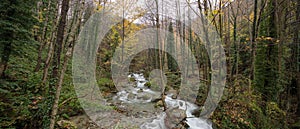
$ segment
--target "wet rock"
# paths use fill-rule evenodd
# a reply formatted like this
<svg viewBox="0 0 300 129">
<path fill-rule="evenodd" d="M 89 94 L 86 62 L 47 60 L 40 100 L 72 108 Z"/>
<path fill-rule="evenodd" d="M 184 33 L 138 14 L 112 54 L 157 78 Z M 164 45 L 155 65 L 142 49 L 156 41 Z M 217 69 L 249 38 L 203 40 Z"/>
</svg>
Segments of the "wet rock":
<svg viewBox="0 0 300 129">
<path fill-rule="evenodd" d="M 151 85 L 149 88 L 154 91 L 161 91 L 161 86 L 158 84 L 161 84 L 158 79 L 154 79 L 150 81 Z"/>
<path fill-rule="evenodd" d="M 132 93 L 129 93 L 127 97 L 129 100 L 133 100 L 134 99 L 136 95 Z"/>
<path fill-rule="evenodd" d="M 186 115 L 185 111 L 177 108 L 172 108 L 174 109 L 170 109 L 166 110 L 166 113 L 165 124 L 167 128 L 180 128 L 178 129 L 184 128 L 185 124 L 185 120 L 187 116 Z"/>
<path fill-rule="evenodd" d="M 143 85 L 146 86 L 148 88 L 152 87 L 151 86 L 151 83 L 149 82 L 147 82 Z"/>
<path fill-rule="evenodd" d="M 156 99 L 162 99 L 162 95 L 160 94 L 156 94 L 154 95 L 153 96 L 153 100 Z"/>
<path fill-rule="evenodd" d="M 163 102 L 164 101 L 160 100 L 159 101 L 158 100 L 154 106 L 156 108 L 163 107 Z"/>
<path fill-rule="evenodd" d="M 176 96 L 175 94 L 170 97 L 173 99 L 177 99 L 177 94 Z"/>
<path fill-rule="evenodd" d="M 131 82 L 135 82 L 135 78 L 134 77 L 130 77 L 129 80 Z"/>
<path fill-rule="evenodd" d="M 147 100 L 151 99 L 151 96 L 146 94 L 141 94 L 140 96 L 140 93 L 137 97 L 138 99 Z"/>
<path fill-rule="evenodd" d="M 143 91 L 143 89 L 140 89 L 136 92 L 138 93 L 142 93 Z"/>
<path fill-rule="evenodd" d="M 151 101 L 152 102 L 156 103 L 161 100 L 162 100 L 160 96 L 154 96 Z"/>
<path fill-rule="evenodd" d="M 173 89 L 171 89 L 166 93 L 172 96 L 170 97 L 173 99 L 177 99 L 178 91 Z"/>
<path fill-rule="evenodd" d="M 192 111 L 192 115 L 196 116 L 194 117 L 199 117 L 201 112 L 201 110 L 199 109 L 195 109 L 197 110 Z"/>
</svg>

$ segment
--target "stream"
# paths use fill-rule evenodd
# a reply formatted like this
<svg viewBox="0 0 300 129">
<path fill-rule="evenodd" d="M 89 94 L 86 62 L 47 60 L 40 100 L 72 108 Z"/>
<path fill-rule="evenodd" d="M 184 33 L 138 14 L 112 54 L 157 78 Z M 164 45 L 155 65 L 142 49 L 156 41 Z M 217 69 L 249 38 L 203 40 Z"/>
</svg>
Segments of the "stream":
<svg viewBox="0 0 300 129">
<path fill-rule="evenodd" d="M 192 113 L 201 108 L 190 102 L 185 101 L 178 99 L 173 99 L 172 95 L 174 94 L 170 93 L 165 96 L 164 101 L 166 109 L 167 110 L 163 111 L 163 106 L 160 106 L 161 111 L 157 113 L 157 111 L 153 114 L 158 114 L 152 121 L 143 123 L 139 128 L 146 129 L 158 129 L 177 128 L 200 129 L 212 129 L 212 123 L 207 120 L 197 117 Z M 161 97 L 161 93 L 157 91 L 152 90 L 144 85 L 149 81 L 144 78 L 143 74 L 132 73 L 127 77 L 134 78 L 136 83 L 136 87 L 131 87 L 125 90 L 118 92 L 113 98 L 113 100 L 128 104 L 137 104 L 143 105 L 153 103 Z M 159 100 L 156 104 L 160 102 L 163 105 Z"/>
<path fill-rule="evenodd" d="M 70 118 L 70 121 L 75 124 L 77 128 L 94 129 L 111 129 L 109 128 L 118 129 L 135 129 L 139 128 L 144 129 L 212 129 L 212 122 L 209 120 L 197 117 L 200 115 L 200 107 L 195 104 L 191 102 L 182 100 L 177 95 L 178 93 L 173 89 L 169 89 L 165 94 L 162 100 L 162 96 L 161 89 L 152 85 L 155 85 L 151 83 L 149 87 L 149 82 L 142 73 L 133 73 L 127 76 L 130 81 L 115 93 L 111 93 L 108 97 L 105 102 L 105 106 L 112 107 L 106 110 L 106 108 L 99 110 L 96 108 L 90 112 L 87 110 L 86 114 L 81 115 Z M 156 84 L 157 82 L 151 78 L 150 75 L 149 80 Z M 90 101 L 94 103 L 94 100 Z"/>
</svg>

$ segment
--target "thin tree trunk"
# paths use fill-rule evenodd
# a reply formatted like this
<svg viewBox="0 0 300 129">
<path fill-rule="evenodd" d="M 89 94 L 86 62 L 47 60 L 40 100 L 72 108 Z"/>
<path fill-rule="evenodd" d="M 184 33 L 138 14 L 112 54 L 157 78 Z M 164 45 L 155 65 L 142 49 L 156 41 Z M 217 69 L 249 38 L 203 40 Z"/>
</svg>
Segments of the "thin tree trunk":
<svg viewBox="0 0 300 129">
<path fill-rule="evenodd" d="M 295 79 L 297 83 L 297 91 L 298 101 L 300 101 L 300 78 L 299 80 L 300 76 L 300 44 L 299 31 L 300 23 L 299 25 L 300 19 L 300 3 L 298 0 L 297 3 L 296 18 L 296 22 L 298 22 L 297 26 L 295 27 L 294 34 L 294 41 L 296 44 L 294 49 L 296 49 L 295 52 L 294 59 L 295 57 L 295 62 L 292 62 L 296 64 L 296 74 Z M 297 108 L 297 116 L 300 117 L 300 103 L 298 103 Z"/>
<path fill-rule="evenodd" d="M 50 129 L 54 129 L 55 124 L 56 120 L 56 116 L 58 109 L 58 104 L 59 100 L 62 87 L 64 77 L 66 69 L 67 69 L 68 61 L 72 54 L 72 48 L 74 47 L 70 46 L 65 56 L 62 70 L 61 71 L 59 80 L 56 91 L 54 102 L 52 109 L 50 123 Z"/>
<path fill-rule="evenodd" d="M 223 27 L 222 16 L 222 0 L 219 0 L 219 28 L 220 38 L 222 42 L 223 36 L 223 29 L 222 25 Z"/>
<path fill-rule="evenodd" d="M 159 46 L 160 46 L 159 42 L 159 38 L 158 40 L 159 36 L 158 31 L 160 27 L 160 23 L 159 12 L 159 5 L 158 0 L 155 0 L 156 8 L 156 22 L 157 34 L 156 38 L 157 36 L 157 40 L 155 41 L 157 41 L 156 45 L 158 48 L 159 49 L 155 51 L 155 63 L 156 61 L 155 65 L 156 63 L 156 68 L 159 68 L 160 66 L 160 58 L 159 60 L 160 56 L 159 58 L 160 54 L 160 51 Z"/>
<path fill-rule="evenodd" d="M 72 41 L 70 41 L 66 40 L 66 43 L 70 42 L 68 46 L 67 52 L 66 53 L 64 57 L 63 67 L 60 73 L 60 77 L 58 83 L 57 82 L 57 87 L 54 101 L 51 114 L 50 125 L 50 129 L 53 129 L 55 125 L 56 117 L 58 109 L 58 104 L 61 92 L 63 81 L 66 69 L 67 69 L 68 61 L 72 55 L 72 54 L 74 47 L 75 42 L 78 34 L 77 33 L 78 29 L 80 29 L 81 23 L 81 19 L 83 12 L 83 8 L 81 8 L 81 12 L 80 10 L 79 15 L 76 20 L 75 18 L 70 22 L 76 23 L 74 27 L 72 26 L 71 25 L 72 30 L 70 32 L 71 38 L 72 36 Z M 76 5 L 75 11 L 77 11 L 78 6 Z M 80 4 L 81 0 L 79 0 L 77 4 Z M 81 7 L 83 7 L 84 7 L 84 3 L 83 2 Z"/>
<path fill-rule="evenodd" d="M 255 69 L 255 65 L 256 49 L 256 41 L 257 33 L 256 35 L 257 31 L 256 33 L 257 28 L 256 30 L 257 26 L 257 12 L 258 4 L 258 0 L 254 0 L 254 17 L 252 26 L 252 30 L 251 45 L 251 57 L 252 55 L 251 62 L 252 64 L 251 65 L 249 77 L 250 80 L 253 80 L 254 79 Z"/>
<path fill-rule="evenodd" d="M 47 43 L 46 35 L 47 33 L 48 26 L 49 16 L 49 12 L 51 11 L 49 11 L 51 7 L 51 0 L 48 1 L 47 14 L 46 19 L 45 19 L 42 31 L 42 36 L 40 41 L 40 45 L 38 51 L 38 55 L 37 64 L 34 71 L 36 72 L 40 70 L 41 65 L 42 61 L 42 54 L 43 50 L 45 47 Z"/>
<path fill-rule="evenodd" d="M 46 59 L 44 64 L 46 65 L 44 66 L 43 70 L 42 85 L 44 85 L 46 83 L 49 71 L 50 65 L 50 64 L 52 60 L 54 50 L 53 45 L 55 40 L 56 40 L 55 36 L 57 32 L 57 30 L 58 18 L 57 18 L 53 20 L 55 22 L 52 25 L 51 34 L 49 39 L 50 39 L 49 47 L 48 50 Z M 57 2 L 55 10 L 57 11 L 55 12 L 58 16 L 58 10 L 59 6 Z"/>
<path fill-rule="evenodd" d="M 53 43 L 50 43 L 50 45 L 48 51 L 47 58 L 45 62 L 45 66 L 43 71 L 45 71 L 43 73 L 42 84 L 45 84 L 47 80 L 49 70 L 50 64 L 52 58 L 53 52 Z"/>
<path fill-rule="evenodd" d="M 8 64 L 12 49 L 12 43 L 8 42 L 6 42 L 5 44 L 4 42 L 4 47 L 1 54 L 2 54 L 0 65 L 0 78 L 2 79 L 6 77 L 5 70 L 6 72 Z"/>
<path fill-rule="evenodd" d="M 208 29 L 205 25 L 206 22 L 202 13 L 203 11 L 206 12 L 208 12 L 208 10 L 205 10 L 206 9 L 208 9 L 207 4 L 206 7 L 204 7 L 204 10 L 203 10 L 201 6 L 201 0 L 198 0 L 197 3 L 198 3 L 198 7 L 200 11 L 200 17 L 201 15 L 200 19 L 202 23 L 202 26 L 204 33 L 205 36 L 204 37 L 205 39 L 204 40 L 206 43 L 206 47 L 208 55 L 211 55 L 211 49 L 208 33 Z M 210 74 L 209 76 L 210 62 L 209 57 L 205 57 L 204 62 L 204 67 L 203 65 L 204 71 L 203 69 L 204 73 L 204 80 L 207 80 L 209 81 L 206 81 L 206 85 L 207 85 L 209 90 L 210 86 Z"/>
<path fill-rule="evenodd" d="M 124 47 L 125 33 L 125 12 L 124 8 L 125 4 L 124 5 L 124 0 L 122 2 L 123 6 L 122 4 L 122 56 L 121 60 L 123 63 L 124 53 Z"/>
<path fill-rule="evenodd" d="M 51 89 L 53 88 L 53 84 L 58 80 L 58 73 L 60 65 L 61 60 L 61 56 L 63 45 L 64 34 L 65 30 L 67 14 L 69 7 L 69 0 L 63 0 L 62 2 L 61 13 L 61 17 L 59 21 L 56 39 L 56 43 L 54 45 L 54 50 L 53 63 L 52 76 L 50 76 L 54 79 L 54 83 L 50 84 L 49 87 Z"/>
</svg>

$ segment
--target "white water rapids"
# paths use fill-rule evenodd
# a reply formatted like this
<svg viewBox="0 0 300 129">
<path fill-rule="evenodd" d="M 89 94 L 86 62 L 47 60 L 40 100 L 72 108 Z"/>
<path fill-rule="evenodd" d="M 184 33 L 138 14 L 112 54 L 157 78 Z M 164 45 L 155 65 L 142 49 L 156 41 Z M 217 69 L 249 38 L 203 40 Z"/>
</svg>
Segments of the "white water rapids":
<svg viewBox="0 0 300 129">
<path fill-rule="evenodd" d="M 144 77 L 143 74 L 132 74 L 127 77 L 132 78 L 136 79 L 136 87 L 131 87 L 125 90 L 118 92 L 116 96 L 115 95 L 114 100 L 118 100 L 128 104 L 135 103 L 150 103 L 154 100 L 160 97 L 161 93 L 156 91 L 154 91 L 145 86 L 145 83 L 148 82 Z M 197 117 L 192 114 L 195 110 L 199 110 L 198 106 L 190 102 L 185 101 L 178 99 L 172 99 L 172 94 L 168 94 L 165 98 L 165 102 L 167 109 L 176 109 L 175 111 L 178 115 L 178 111 L 183 111 L 185 117 L 181 120 L 187 125 L 186 128 L 191 129 L 212 129 L 212 124 L 208 121 L 210 120 L 199 118 Z M 171 128 L 165 122 L 169 120 L 167 119 L 172 119 L 172 117 L 168 116 L 168 112 L 163 112 L 163 110 L 158 116 L 157 114 L 156 118 L 149 122 L 147 122 L 141 125 L 140 128 L 145 129 L 166 129 Z"/>
</svg>

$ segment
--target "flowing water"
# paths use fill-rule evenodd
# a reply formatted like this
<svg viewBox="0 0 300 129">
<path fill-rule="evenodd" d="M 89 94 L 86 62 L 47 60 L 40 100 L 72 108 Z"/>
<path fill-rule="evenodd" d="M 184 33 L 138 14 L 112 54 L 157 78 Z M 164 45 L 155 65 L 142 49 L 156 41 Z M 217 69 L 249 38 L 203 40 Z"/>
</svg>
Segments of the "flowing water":
<svg viewBox="0 0 300 129">
<path fill-rule="evenodd" d="M 200 109 L 200 107 L 190 102 L 178 99 L 172 99 L 172 93 L 170 93 L 165 96 L 164 101 L 166 109 L 165 111 L 161 110 L 157 113 L 152 113 L 156 116 L 150 121 L 145 121 L 139 128 L 146 129 L 164 129 L 177 127 L 175 128 L 201 129 L 212 129 L 212 125 L 209 120 L 200 118 L 193 115 L 193 112 Z M 120 91 L 113 97 L 113 100 L 128 104 L 132 104 L 147 105 L 146 108 L 150 106 L 146 104 L 154 103 L 158 103 L 155 100 L 161 99 L 161 93 L 157 91 L 152 90 L 144 85 L 149 81 L 144 78 L 143 74 L 137 74 L 135 73 L 128 76 L 130 78 L 134 78 L 136 82 L 136 87 L 130 87 L 126 90 Z M 159 107 L 163 109 L 163 106 Z M 151 110 L 150 108 L 146 110 Z"/>
</svg>

